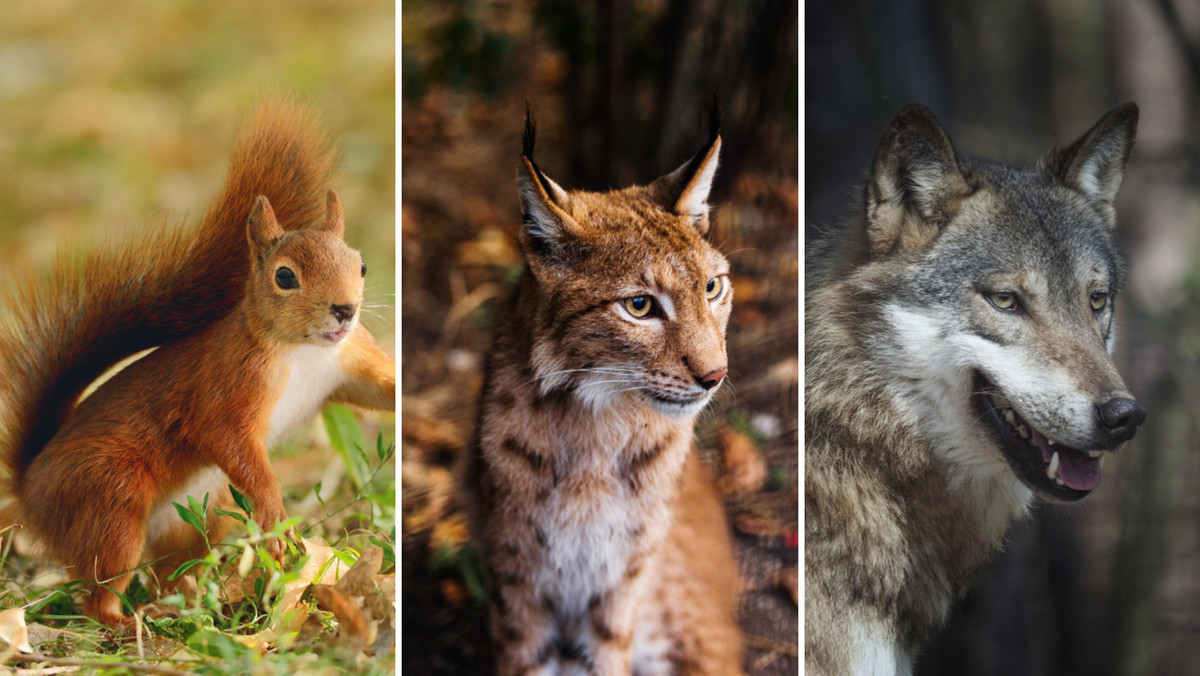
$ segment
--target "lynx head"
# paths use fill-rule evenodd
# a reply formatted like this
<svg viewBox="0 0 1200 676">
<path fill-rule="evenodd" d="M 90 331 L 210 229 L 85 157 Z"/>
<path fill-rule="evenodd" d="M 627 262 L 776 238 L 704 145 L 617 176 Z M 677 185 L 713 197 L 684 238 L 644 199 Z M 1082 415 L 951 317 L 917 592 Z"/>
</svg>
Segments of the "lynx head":
<svg viewBox="0 0 1200 676">
<path fill-rule="evenodd" d="M 524 283 L 533 285 L 536 307 L 522 306 L 527 315 L 515 319 L 532 324 L 532 364 L 540 397 L 573 398 L 593 410 L 619 404 L 650 405 L 662 413 L 679 417 L 693 416 L 706 405 L 728 372 L 724 336 L 732 299 L 726 259 L 705 239 L 709 224 L 707 198 L 717 164 L 721 142 L 714 117 L 709 140 L 699 153 L 673 172 L 649 184 L 601 193 L 564 190 L 541 171 L 533 159 L 535 129 L 527 114 L 519 181 L 524 220 L 519 240 L 530 268 Z"/>
</svg>

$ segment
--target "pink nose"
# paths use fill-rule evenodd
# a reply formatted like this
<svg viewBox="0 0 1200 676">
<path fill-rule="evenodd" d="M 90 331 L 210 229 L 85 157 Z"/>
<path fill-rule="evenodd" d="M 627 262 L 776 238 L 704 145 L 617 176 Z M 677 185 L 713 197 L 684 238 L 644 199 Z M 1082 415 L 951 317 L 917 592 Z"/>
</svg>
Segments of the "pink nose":
<svg viewBox="0 0 1200 676">
<path fill-rule="evenodd" d="M 707 390 L 709 390 L 719 385 L 728 372 L 728 368 L 721 368 L 710 373 L 699 379 L 699 384 Z"/>
</svg>

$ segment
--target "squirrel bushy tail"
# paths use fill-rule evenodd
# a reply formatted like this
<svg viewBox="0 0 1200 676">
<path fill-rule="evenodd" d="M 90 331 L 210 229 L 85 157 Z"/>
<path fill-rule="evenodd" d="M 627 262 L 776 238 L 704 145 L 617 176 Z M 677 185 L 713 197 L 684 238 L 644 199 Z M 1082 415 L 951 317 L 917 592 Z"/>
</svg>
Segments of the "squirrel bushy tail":
<svg viewBox="0 0 1200 676">
<path fill-rule="evenodd" d="M 78 255 L 60 255 L 48 277 L 27 276 L 9 285 L 0 314 L 0 450 L 12 481 L 20 483 L 27 467 L 56 432 L 86 387 L 106 370 L 128 356 L 194 332 L 214 322 L 240 303 L 249 269 L 246 222 L 257 195 L 266 195 L 282 227 L 295 230 L 323 220 L 325 213 L 325 193 L 331 182 L 333 155 L 310 112 L 292 101 L 274 100 L 263 104 L 236 144 L 224 187 L 196 229 L 166 224 L 151 228 L 138 241 L 109 243 Z"/>
</svg>

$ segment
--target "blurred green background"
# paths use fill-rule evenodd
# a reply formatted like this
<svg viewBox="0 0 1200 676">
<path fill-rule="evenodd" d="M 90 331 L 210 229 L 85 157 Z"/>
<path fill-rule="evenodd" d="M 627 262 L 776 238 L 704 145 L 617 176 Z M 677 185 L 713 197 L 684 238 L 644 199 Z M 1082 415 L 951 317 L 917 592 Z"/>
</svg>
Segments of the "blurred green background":
<svg viewBox="0 0 1200 676">
<path fill-rule="evenodd" d="M 393 344 L 395 266 L 395 5 L 389 0 L 297 0 L 286 2 L 155 2 L 151 1 L 82 3 L 65 0 L 6 1 L 0 14 L 0 272 L 19 263 L 43 268 L 61 243 L 136 236 L 141 226 L 164 216 L 198 218 L 221 185 L 236 134 L 262 96 L 273 92 L 297 95 L 319 114 L 339 156 L 337 189 L 346 208 L 348 241 L 363 252 L 370 269 L 366 299 L 381 317 L 364 316 L 364 323 L 386 346 Z"/>
</svg>

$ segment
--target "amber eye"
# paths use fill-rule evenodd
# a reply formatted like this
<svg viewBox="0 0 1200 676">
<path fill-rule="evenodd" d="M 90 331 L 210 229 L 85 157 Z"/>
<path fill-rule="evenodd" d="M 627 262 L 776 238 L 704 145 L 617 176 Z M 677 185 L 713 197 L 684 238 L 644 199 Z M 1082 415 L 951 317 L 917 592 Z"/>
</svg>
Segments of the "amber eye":
<svg viewBox="0 0 1200 676">
<path fill-rule="evenodd" d="M 276 272 L 275 279 L 277 286 L 282 289 L 294 289 L 299 288 L 300 284 L 294 272 L 289 267 L 280 267 Z"/>
<path fill-rule="evenodd" d="M 1108 304 L 1108 292 L 1093 292 L 1090 296 L 1090 304 L 1092 309 L 1097 312 L 1103 311 Z"/>
<path fill-rule="evenodd" d="M 361 267 L 361 276 L 365 278 L 365 277 L 367 273 L 367 267 L 365 263 L 366 262 L 362 262 Z"/>
<path fill-rule="evenodd" d="M 634 296 L 623 301 L 625 309 L 636 318 L 643 318 L 650 314 L 653 307 L 653 301 L 651 296 L 645 295 Z"/>
<path fill-rule="evenodd" d="M 707 283 L 705 289 L 706 298 L 709 300 L 713 300 L 719 297 L 722 293 L 724 289 L 724 283 L 723 278 L 718 276 L 710 279 Z"/>
<path fill-rule="evenodd" d="M 992 292 L 985 294 L 988 301 L 995 307 L 1000 310 L 1011 311 L 1018 309 L 1016 293 L 1007 291 L 1001 291 L 997 292 Z"/>
</svg>

